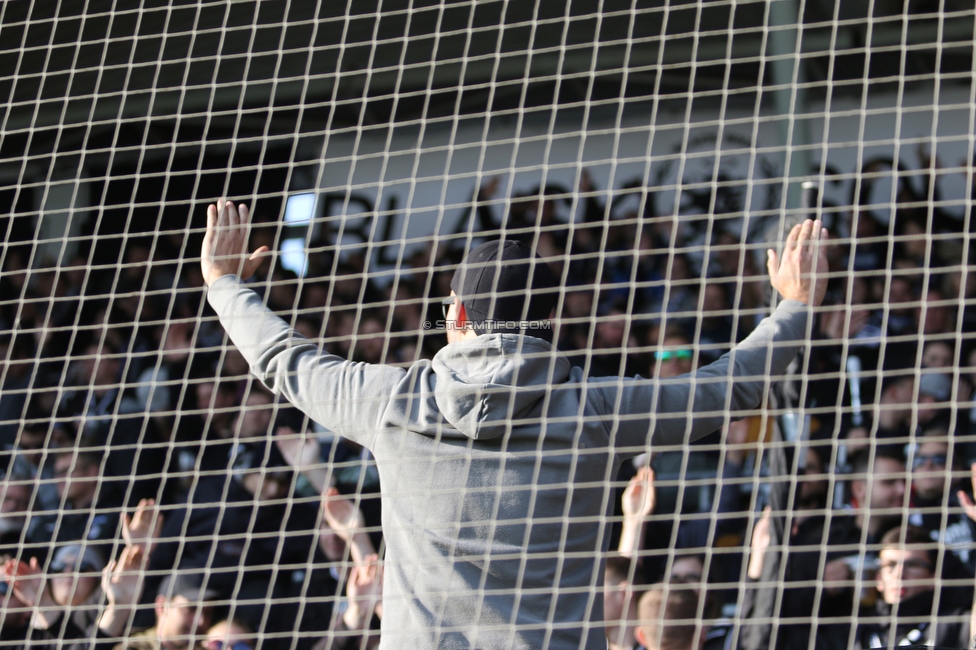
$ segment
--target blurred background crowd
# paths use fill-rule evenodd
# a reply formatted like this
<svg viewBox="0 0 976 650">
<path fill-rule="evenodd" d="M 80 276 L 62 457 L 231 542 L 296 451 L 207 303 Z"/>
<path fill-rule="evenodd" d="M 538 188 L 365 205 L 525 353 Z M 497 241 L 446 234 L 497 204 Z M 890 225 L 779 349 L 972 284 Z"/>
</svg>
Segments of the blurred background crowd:
<svg viewBox="0 0 976 650">
<path fill-rule="evenodd" d="M 255 383 L 206 302 L 194 235 L 127 238 L 115 266 L 90 265 L 82 254 L 61 268 L 34 262 L 30 243 L 5 249 L 0 277 L 0 389 L 2 609 L 0 640 L 10 646 L 86 644 L 140 648 L 342 648 L 376 644 L 382 608 L 382 536 L 377 472 L 368 453 L 310 421 Z M 608 640 L 612 647 L 650 647 L 674 636 L 674 647 L 880 647 L 906 639 L 967 648 L 976 559 L 970 462 L 975 459 L 976 276 L 968 271 L 963 222 L 943 217 L 913 197 L 901 197 L 887 224 L 869 212 L 839 207 L 825 217 L 831 230 L 829 299 L 811 322 L 811 346 L 760 413 L 732 415 L 723 430 L 685 448 L 651 449 L 618 475 L 604 593 Z M 494 180 L 478 189 L 456 236 L 415 249 L 393 277 L 370 273 L 369 248 L 344 249 L 326 233 L 308 241 L 308 266 L 302 278 L 273 261 L 248 281 L 272 309 L 325 349 L 355 362 L 405 364 L 432 357 L 447 341 L 438 324 L 454 266 L 472 244 L 497 236 L 524 238 L 559 272 L 566 288 L 553 322 L 559 349 L 590 375 L 673 378 L 715 360 L 749 333 L 769 310 L 764 244 L 739 220 L 661 216 L 604 202 L 584 171 L 578 189 L 547 187 L 499 201 Z M 279 244 L 276 224 L 257 224 L 252 246 Z M 701 619 L 707 623 L 645 630 L 638 620 Z"/>
</svg>

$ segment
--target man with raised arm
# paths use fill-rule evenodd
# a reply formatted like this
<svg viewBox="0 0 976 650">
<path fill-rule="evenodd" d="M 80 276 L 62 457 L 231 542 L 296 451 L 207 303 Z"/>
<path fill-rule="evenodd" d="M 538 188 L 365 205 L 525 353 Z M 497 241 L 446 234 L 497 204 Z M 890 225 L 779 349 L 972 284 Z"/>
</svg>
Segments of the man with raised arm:
<svg viewBox="0 0 976 650">
<path fill-rule="evenodd" d="M 740 345 L 716 362 L 688 375 L 666 380 L 586 377 L 551 346 L 549 330 L 529 328 L 549 318 L 560 290 L 547 264 L 521 242 L 494 241 L 472 250 L 454 274 L 447 316 L 448 344 L 433 357 L 404 368 L 350 362 L 324 352 L 266 309 L 261 298 L 240 281 L 254 273 L 268 249 L 247 252 L 248 208 L 221 201 L 210 207 L 201 261 L 212 307 L 258 379 L 327 428 L 368 448 L 376 460 L 382 488 L 382 523 L 386 547 L 383 593 L 382 647 L 575 648 L 606 648 L 602 608 L 603 559 L 608 551 L 607 519 L 612 513 L 612 482 L 622 461 L 658 445 L 681 445 L 716 430 L 730 417 L 758 406 L 771 381 L 782 373 L 805 341 L 810 307 L 822 303 L 826 280 L 825 229 L 809 220 L 791 229 L 782 256 L 769 250 L 770 280 L 785 300 Z"/>
</svg>

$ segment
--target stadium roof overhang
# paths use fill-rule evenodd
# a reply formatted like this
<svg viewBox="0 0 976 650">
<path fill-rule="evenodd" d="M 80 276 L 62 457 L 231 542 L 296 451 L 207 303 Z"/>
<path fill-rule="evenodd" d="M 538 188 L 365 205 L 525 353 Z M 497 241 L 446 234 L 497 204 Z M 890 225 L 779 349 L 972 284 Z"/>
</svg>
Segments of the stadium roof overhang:
<svg viewBox="0 0 976 650">
<path fill-rule="evenodd" d="M 32 130 L 32 138 L 91 138 L 69 127 L 148 118 L 158 126 L 182 117 L 234 115 L 233 120 L 213 119 L 207 133 L 241 137 L 301 133 L 301 119 L 334 129 L 415 121 L 451 115 L 495 115 L 555 106 L 613 112 L 655 100 L 685 104 L 693 94 L 696 102 L 723 101 L 753 106 L 758 93 L 766 102 L 777 83 L 773 62 L 802 60 L 798 77 L 808 93 L 853 96 L 906 83 L 971 83 L 975 11 L 963 1 L 909 3 L 909 14 L 900 0 L 808 0 L 800 26 L 777 23 L 776 5 L 796 13 L 800 2 L 626 2 L 610 0 L 523 2 L 480 0 L 475 2 L 359 1 L 347 3 L 172 2 L 153 8 L 146 3 L 104 2 L 4 3 L 0 36 L 1 82 L 4 133 Z"/>
</svg>

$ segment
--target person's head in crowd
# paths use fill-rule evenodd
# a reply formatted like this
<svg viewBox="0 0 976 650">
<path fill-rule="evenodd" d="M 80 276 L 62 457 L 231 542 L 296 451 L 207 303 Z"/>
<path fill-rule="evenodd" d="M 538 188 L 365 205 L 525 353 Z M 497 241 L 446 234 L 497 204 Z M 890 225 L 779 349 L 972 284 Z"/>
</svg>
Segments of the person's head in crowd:
<svg viewBox="0 0 976 650">
<path fill-rule="evenodd" d="M 5 249 L 3 257 L 3 273 L 0 277 L 0 281 L 8 285 L 18 297 L 26 284 L 28 276 L 28 270 L 30 266 L 30 253 L 29 246 L 17 247 L 12 246 Z"/>
<path fill-rule="evenodd" d="M 225 349 L 221 368 L 220 372 L 220 376 L 226 378 L 231 381 L 246 380 L 249 376 L 249 367 L 246 360 L 241 352 L 236 347 L 230 346 Z"/>
<path fill-rule="evenodd" d="M 800 485 L 797 500 L 797 507 L 806 509 L 826 508 L 829 485 L 827 467 L 829 461 L 822 456 L 830 453 L 826 447 L 812 446 L 807 449 L 805 466 L 803 470 L 803 475 L 800 479 Z"/>
<path fill-rule="evenodd" d="M 697 650 L 701 648 L 707 630 L 704 625 L 697 625 L 699 605 L 699 597 L 695 591 L 676 585 L 666 585 L 658 584 L 650 587 L 641 597 L 639 603 L 639 623 L 635 633 L 637 640 L 648 650 Z"/>
<path fill-rule="evenodd" d="M 922 358 L 922 367 L 927 368 L 951 368 L 954 364 L 954 347 L 950 342 L 943 340 L 930 340 L 925 343 L 923 347 Z"/>
<path fill-rule="evenodd" d="M 87 280 L 89 267 L 87 256 L 78 252 L 71 258 L 67 266 L 62 267 L 61 272 L 61 276 L 67 285 L 69 292 L 76 295 L 80 293 Z M 185 265 L 186 269 L 194 265 Z"/>
<path fill-rule="evenodd" d="M 976 296 L 976 274 L 956 268 L 948 271 L 943 274 L 944 279 L 941 288 L 944 296 L 959 297 L 961 292 L 963 298 L 971 298 Z"/>
<path fill-rule="evenodd" d="M 61 547 L 55 554 L 49 566 L 49 579 L 52 598 L 61 606 L 77 606 L 86 602 L 99 589 L 102 571 L 105 566 L 105 561 L 97 550 L 88 546 L 70 545 Z"/>
<path fill-rule="evenodd" d="M 642 573 L 633 559 L 622 555 L 615 554 L 606 558 L 603 592 L 605 630 L 611 648 L 632 647 L 635 641 L 634 628 L 637 618 L 637 606 Z"/>
<path fill-rule="evenodd" d="M 388 338 L 385 334 L 386 330 L 386 321 L 377 313 L 364 313 L 361 317 L 357 334 L 355 338 L 352 357 L 353 361 L 369 363 L 382 363 L 384 359 L 384 349 Z"/>
<path fill-rule="evenodd" d="M 564 293 L 561 318 L 569 322 L 565 323 L 569 325 L 578 323 L 582 319 L 589 319 L 592 315 L 594 295 L 593 289 L 591 285 L 568 286 Z"/>
<path fill-rule="evenodd" d="M 17 597 L 6 580 L 0 580 L 0 642 L 23 636 L 23 632 L 27 631 L 32 617 L 32 608 Z M 1 554 L 0 559 L 0 567 L 15 558 L 8 554 Z"/>
<path fill-rule="evenodd" d="M 950 414 L 947 408 L 947 402 L 951 399 L 952 385 L 952 380 L 949 375 L 940 373 L 922 375 L 918 383 L 917 414 L 917 422 L 920 427 L 928 427 L 940 419 L 947 419 Z"/>
<path fill-rule="evenodd" d="M 730 318 L 729 312 L 731 305 L 728 295 L 728 285 L 715 279 L 711 279 L 711 281 L 707 282 L 704 288 L 702 299 L 702 312 L 706 318 L 726 320 Z"/>
<path fill-rule="evenodd" d="M 886 302 L 892 314 L 908 314 L 913 313 L 913 309 L 912 304 L 915 300 L 915 288 L 914 283 L 910 276 L 906 275 L 893 275 L 890 280 Z"/>
<path fill-rule="evenodd" d="M 670 378 L 689 373 L 694 369 L 694 350 L 689 337 L 678 328 L 671 326 L 666 331 L 661 348 L 654 353 L 654 364 L 650 375 L 659 378 Z"/>
<path fill-rule="evenodd" d="M 227 619 L 214 624 L 207 632 L 204 647 L 208 650 L 254 650 L 256 641 L 254 631 L 245 623 L 238 619 Z"/>
<path fill-rule="evenodd" d="M 43 461 L 43 452 L 46 447 L 51 428 L 49 420 L 32 419 L 32 415 L 28 411 L 27 419 L 23 420 L 16 444 L 17 449 L 22 452 L 25 459 L 37 469 Z"/>
<path fill-rule="evenodd" d="M 625 336 L 627 329 L 626 311 L 622 305 L 617 303 L 610 303 L 601 313 L 597 320 L 594 331 L 593 349 L 611 353 L 619 353 L 626 347 Z"/>
<path fill-rule="evenodd" d="M 922 295 L 921 304 L 915 308 L 915 318 L 919 333 L 923 335 L 935 335 L 944 334 L 955 329 L 952 317 L 952 310 L 945 297 L 939 289 L 931 288 Z"/>
<path fill-rule="evenodd" d="M 300 289 L 300 309 L 319 311 L 328 303 L 330 290 L 330 286 L 328 282 L 318 281 L 304 282 Z"/>
<path fill-rule="evenodd" d="M 676 555 L 672 562 L 669 574 L 666 581 L 672 584 L 683 584 L 688 585 L 691 589 L 700 594 L 705 576 L 705 557 L 699 553 L 686 554 Z"/>
<path fill-rule="evenodd" d="M 304 314 L 296 318 L 295 323 L 295 330 L 300 334 L 311 341 L 316 342 L 320 341 L 322 336 L 323 324 L 321 318 L 308 314 Z"/>
<path fill-rule="evenodd" d="M 565 256 L 563 247 L 560 241 L 557 240 L 557 233 L 553 231 L 544 231 L 538 234 L 536 250 L 541 257 L 546 258 L 553 272 L 557 277 L 561 277 L 563 273 Z"/>
<path fill-rule="evenodd" d="M 95 395 L 101 395 L 119 384 L 123 362 L 121 357 L 112 346 L 107 343 L 92 343 L 85 346 L 82 351 L 82 355 L 78 362 L 76 381 L 80 386 L 91 386 Z"/>
<path fill-rule="evenodd" d="M 871 291 L 871 284 L 866 276 L 858 274 L 846 276 L 850 286 L 851 295 L 850 302 L 852 310 L 874 301 Z M 842 301 L 847 302 L 846 295 Z"/>
<path fill-rule="evenodd" d="M 912 418 L 912 406 L 914 401 L 915 381 L 914 376 L 903 374 L 886 374 L 883 379 L 881 397 L 877 409 L 876 419 L 883 435 L 897 433 L 908 428 Z"/>
<path fill-rule="evenodd" d="M 858 510 L 857 519 L 859 528 L 866 528 L 873 537 L 879 535 L 894 525 L 900 524 L 905 506 L 906 476 L 905 460 L 900 447 L 893 445 L 879 445 L 874 450 L 873 459 L 871 449 L 866 449 L 859 452 L 850 459 L 853 475 L 850 481 L 850 488 L 853 504 Z"/>
<path fill-rule="evenodd" d="M 354 331 L 354 313 L 347 309 L 338 308 L 329 312 L 326 324 L 326 346 L 333 353 L 348 359 L 349 352 Z"/>
<path fill-rule="evenodd" d="M 126 243 L 119 281 L 126 291 L 138 291 L 143 289 L 143 278 L 149 270 L 152 254 L 152 240 L 149 236 L 145 238 L 129 238 Z"/>
<path fill-rule="evenodd" d="M 869 238 L 877 236 L 883 231 L 881 225 L 870 210 L 858 209 L 853 209 L 848 212 L 847 217 L 849 222 L 848 230 L 854 238 Z"/>
<path fill-rule="evenodd" d="M 76 449 L 57 453 L 54 460 L 54 468 L 55 486 L 59 496 L 62 500 L 76 509 L 85 507 L 95 502 L 99 489 L 99 477 L 102 457 L 98 452 L 81 449 Z"/>
<path fill-rule="evenodd" d="M 937 551 L 934 542 L 925 530 L 912 526 L 892 528 L 881 539 L 878 569 L 876 576 L 876 587 L 885 603 L 892 605 L 903 602 L 924 593 L 934 591 L 936 585 L 935 574 L 937 563 Z"/>
<path fill-rule="evenodd" d="M 960 368 L 961 375 L 968 383 L 970 388 L 976 389 L 976 346 L 974 346 L 965 353 L 964 360 L 964 367 Z"/>
<path fill-rule="evenodd" d="M 27 524 L 27 516 L 30 509 L 34 482 L 29 480 L 19 480 L 7 473 L 7 477 L 0 485 L 0 536 L 19 536 Z"/>
<path fill-rule="evenodd" d="M 744 269 L 740 270 L 742 263 L 743 243 L 740 236 L 728 230 L 722 230 L 714 236 L 715 246 L 713 261 L 715 265 L 714 270 L 719 277 L 738 277 Z"/>
<path fill-rule="evenodd" d="M 387 363 L 392 364 L 399 364 L 403 365 L 407 364 L 411 364 L 422 358 L 422 349 L 418 347 L 418 343 L 416 337 L 409 336 L 405 337 L 391 337 L 398 340 L 397 344 L 391 348 L 387 357 Z"/>
<path fill-rule="evenodd" d="M 923 436 L 919 439 L 912 457 L 911 483 L 916 497 L 924 501 L 941 503 L 948 488 L 950 495 L 954 493 L 953 486 L 954 481 L 949 469 L 950 446 L 948 442 L 948 432 L 944 429 L 935 428 L 925 431 Z M 960 469 L 962 464 L 957 454 L 953 456 L 951 463 L 953 469 Z"/>
<path fill-rule="evenodd" d="M 286 312 L 295 309 L 298 302 L 298 277 L 293 271 L 277 264 L 271 266 L 270 276 L 268 280 L 268 307 L 275 311 Z"/>
<path fill-rule="evenodd" d="M 870 417 L 864 417 L 865 422 L 860 425 L 853 426 L 849 426 L 844 434 L 844 444 L 848 457 L 852 457 L 856 454 L 869 448 L 871 426 L 870 421 Z"/>
<path fill-rule="evenodd" d="M 162 650 L 186 650 L 190 648 L 203 649 L 202 644 L 211 626 L 212 607 L 208 604 L 218 596 L 215 591 L 204 588 L 205 576 L 199 574 L 175 573 L 166 577 L 160 585 L 154 605 L 156 620 L 155 630 Z"/>
<path fill-rule="evenodd" d="M 85 357 L 96 355 L 107 347 L 106 355 L 116 354 L 128 348 L 133 331 L 133 326 L 138 317 L 142 316 L 137 292 L 133 291 L 131 295 L 115 296 L 111 303 L 103 302 L 93 314 L 90 321 L 95 327 L 82 342 L 81 352 Z M 149 301 L 141 301 L 143 310 L 147 310 L 146 305 L 159 303 L 160 299 Z M 118 366 L 124 366 L 124 360 L 118 359 Z M 148 313 L 142 320 L 148 320 Z M 83 385 L 85 377 L 81 377 Z"/>
<path fill-rule="evenodd" d="M 239 400 L 235 385 L 232 381 L 226 380 L 204 379 L 195 385 L 196 398 L 200 416 L 205 422 L 209 421 L 210 428 L 217 432 L 218 437 L 231 437 L 233 433 L 233 424 L 238 412 Z"/>
<path fill-rule="evenodd" d="M 247 492 L 260 502 L 279 502 L 290 495 L 294 475 L 292 469 L 281 455 L 276 445 L 249 444 L 241 443 L 234 449 L 232 462 L 233 476 Z"/>
<path fill-rule="evenodd" d="M 27 336 L 20 335 L 16 339 L 8 332 L 1 332 L 0 337 L 0 375 L 3 379 L 5 388 L 20 380 L 25 380 L 33 366 L 32 343 Z"/>
<path fill-rule="evenodd" d="M 424 303 L 422 293 L 417 290 L 413 283 L 402 278 L 396 285 L 394 294 L 394 286 L 389 287 L 389 300 L 392 307 L 392 316 L 394 325 L 393 330 L 397 332 L 417 334 L 421 329 L 424 311 Z"/>
<path fill-rule="evenodd" d="M 926 234 L 925 222 L 916 214 L 901 210 L 896 221 L 896 234 L 898 238 L 896 250 L 896 258 L 910 262 L 910 268 L 917 268 L 925 263 L 928 238 Z"/>
<path fill-rule="evenodd" d="M 274 413 L 274 399 L 270 394 L 256 385 L 252 385 L 237 416 L 234 427 L 235 432 L 241 440 L 245 440 L 257 438 L 264 438 L 268 436 Z"/>
</svg>

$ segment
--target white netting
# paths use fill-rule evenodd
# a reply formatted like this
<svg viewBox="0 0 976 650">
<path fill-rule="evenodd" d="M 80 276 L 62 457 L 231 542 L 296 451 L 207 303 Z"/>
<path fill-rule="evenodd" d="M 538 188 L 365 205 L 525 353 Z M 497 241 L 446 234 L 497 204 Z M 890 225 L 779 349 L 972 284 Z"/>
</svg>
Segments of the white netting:
<svg viewBox="0 0 976 650">
<path fill-rule="evenodd" d="M 968 647 L 974 578 L 971 460 L 976 460 L 975 283 L 970 268 L 974 110 L 972 3 L 792 0 L 693 3 L 675 1 L 35 2 L 0 5 L 0 433 L 2 481 L 0 646 L 98 644 L 139 648 L 242 643 L 271 649 L 365 647 L 383 640 L 384 646 L 619 647 L 709 634 L 706 648 L 845 648 L 910 643 Z M 465 253 L 498 237 L 521 241 L 546 260 L 557 282 L 551 333 L 561 356 L 536 341 L 493 367 L 486 351 L 446 353 L 444 302 Z M 752 332 L 780 300 L 770 291 L 765 253 L 807 216 L 821 218 L 830 233 L 828 297 L 808 320 L 779 310 L 779 336 L 804 340 L 793 363 L 743 355 L 694 381 L 695 402 L 673 377 L 713 362 Z M 209 205 L 226 197 L 252 207 L 251 247 L 274 251 L 238 294 L 226 279 L 208 300 L 199 259 Z M 300 348 L 264 311 L 265 306 L 322 351 L 363 364 L 337 375 L 309 358 L 274 375 Z M 250 373 L 249 364 L 268 376 L 274 395 Z"/>
</svg>

